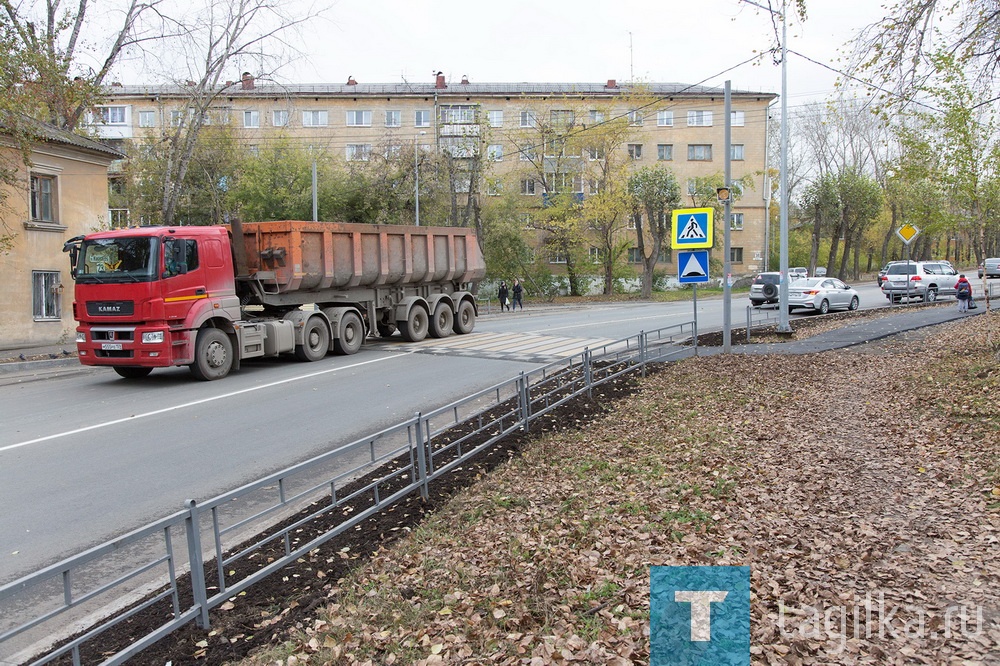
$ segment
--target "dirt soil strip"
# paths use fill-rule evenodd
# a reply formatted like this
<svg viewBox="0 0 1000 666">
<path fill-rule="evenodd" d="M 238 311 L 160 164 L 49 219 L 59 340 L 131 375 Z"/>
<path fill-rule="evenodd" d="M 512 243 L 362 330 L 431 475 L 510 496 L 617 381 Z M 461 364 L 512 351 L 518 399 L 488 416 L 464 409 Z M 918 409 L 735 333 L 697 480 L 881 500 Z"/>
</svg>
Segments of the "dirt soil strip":
<svg viewBox="0 0 1000 666">
<path fill-rule="evenodd" d="M 214 628 L 207 634 L 190 627 L 137 656 L 132 663 L 151 664 L 272 664 L 643 664 L 649 661 L 649 565 L 750 565 L 752 574 L 752 652 L 754 664 L 1000 664 L 1000 476 L 999 465 L 1000 316 L 984 315 L 848 350 L 807 356 L 713 356 L 669 365 L 645 380 L 629 379 L 544 420 L 545 436 L 517 441 L 495 458 L 500 467 L 469 468 L 470 488 L 440 493 L 425 507 L 417 500 L 396 510 L 395 520 L 359 531 L 360 545 L 329 544 L 212 615 Z"/>
</svg>

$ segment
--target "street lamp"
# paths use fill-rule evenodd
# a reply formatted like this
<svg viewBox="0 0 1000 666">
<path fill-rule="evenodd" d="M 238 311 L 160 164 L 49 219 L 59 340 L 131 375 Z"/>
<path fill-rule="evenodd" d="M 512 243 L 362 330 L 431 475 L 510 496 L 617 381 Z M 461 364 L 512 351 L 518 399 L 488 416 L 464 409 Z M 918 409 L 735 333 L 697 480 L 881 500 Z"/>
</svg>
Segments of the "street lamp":
<svg viewBox="0 0 1000 666">
<path fill-rule="evenodd" d="M 418 157 L 419 145 L 418 143 L 419 137 L 425 135 L 427 131 L 420 131 L 418 135 L 414 138 L 414 156 L 415 178 L 415 225 L 420 227 L 419 189 L 419 162 Z"/>
</svg>

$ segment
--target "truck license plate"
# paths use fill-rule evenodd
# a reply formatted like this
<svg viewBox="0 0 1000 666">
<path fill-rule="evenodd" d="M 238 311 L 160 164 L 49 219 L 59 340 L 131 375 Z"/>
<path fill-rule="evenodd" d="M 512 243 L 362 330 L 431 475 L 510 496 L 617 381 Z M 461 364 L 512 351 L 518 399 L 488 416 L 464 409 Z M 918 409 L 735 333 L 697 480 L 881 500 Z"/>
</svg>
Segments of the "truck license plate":
<svg viewBox="0 0 1000 666">
<path fill-rule="evenodd" d="M 122 350 L 123 348 L 122 343 L 102 343 L 102 350 Z"/>
</svg>

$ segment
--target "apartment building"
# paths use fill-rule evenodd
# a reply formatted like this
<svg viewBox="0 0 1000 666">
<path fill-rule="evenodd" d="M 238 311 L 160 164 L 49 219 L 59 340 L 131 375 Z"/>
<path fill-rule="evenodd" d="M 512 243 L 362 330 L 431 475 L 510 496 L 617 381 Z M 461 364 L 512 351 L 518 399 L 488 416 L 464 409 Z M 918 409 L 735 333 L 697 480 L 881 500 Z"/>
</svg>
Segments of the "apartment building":
<svg viewBox="0 0 1000 666">
<path fill-rule="evenodd" d="M 632 168 L 659 165 L 670 168 L 686 194 L 684 205 L 696 205 L 695 189 L 699 181 L 724 173 L 724 100 L 721 88 L 673 83 L 620 84 L 611 79 L 604 83 L 473 83 L 465 76 L 456 84 L 439 73 L 431 83 L 364 84 L 351 77 L 343 84 L 262 84 L 246 72 L 239 81 L 229 82 L 203 119 L 208 123 L 227 123 L 252 150 L 278 139 L 341 156 L 344 161 L 367 161 L 378 155 L 397 156 L 415 149 L 447 151 L 457 162 L 468 161 L 468 177 L 479 184 L 457 182 L 458 193 L 473 189 L 487 197 L 504 191 L 521 193 L 525 226 L 547 205 L 546 195 L 554 191 L 572 191 L 582 200 L 595 192 L 595 180 L 588 176 L 588 163 L 601 157 L 586 141 L 587 131 L 614 119 L 627 118 L 628 134 L 614 147 Z M 732 94 L 732 179 L 745 179 L 751 186 L 742 188 L 731 212 L 733 273 L 759 271 L 765 253 L 765 182 L 768 111 L 775 94 L 734 90 Z M 104 141 L 159 139 L 191 113 L 185 87 L 172 85 L 117 85 L 109 89 L 106 104 L 94 110 L 90 123 Z M 676 270 L 667 253 L 659 269 Z M 629 260 L 638 266 L 637 246 L 629 250 Z M 553 255 L 546 259 L 556 265 L 565 259 Z M 721 260 L 721 239 L 712 255 Z M 633 222 L 622 233 L 635 235 Z"/>
</svg>

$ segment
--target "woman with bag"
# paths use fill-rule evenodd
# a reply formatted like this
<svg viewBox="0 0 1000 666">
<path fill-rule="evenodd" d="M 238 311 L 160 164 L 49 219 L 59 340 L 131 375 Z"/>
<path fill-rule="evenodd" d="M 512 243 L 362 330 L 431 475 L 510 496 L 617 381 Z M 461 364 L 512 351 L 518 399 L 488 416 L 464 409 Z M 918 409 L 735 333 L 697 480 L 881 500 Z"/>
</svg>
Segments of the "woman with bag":
<svg viewBox="0 0 1000 666">
<path fill-rule="evenodd" d="M 963 274 L 960 274 L 957 282 L 955 286 L 956 292 L 956 296 L 958 300 L 958 308 L 960 312 L 964 312 L 968 311 L 972 297 L 972 289 L 971 284 Z"/>
</svg>

